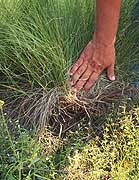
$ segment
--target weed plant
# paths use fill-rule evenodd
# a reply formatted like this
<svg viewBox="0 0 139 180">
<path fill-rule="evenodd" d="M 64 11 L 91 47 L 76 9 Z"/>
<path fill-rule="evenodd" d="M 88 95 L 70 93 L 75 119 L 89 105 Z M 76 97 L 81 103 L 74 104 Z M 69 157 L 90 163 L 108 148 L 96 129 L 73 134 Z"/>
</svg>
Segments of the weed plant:
<svg viewBox="0 0 139 180">
<path fill-rule="evenodd" d="M 115 117 L 112 112 L 107 119 L 107 122 L 104 129 L 103 137 L 95 136 L 95 138 L 90 138 L 92 137 L 90 133 L 90 126 L 86 132 L 81 129 L 79 131 L 69 134 L 68 141 L 66 141 L 61 145 L 55 149 L 56 143 L 51 144 L 50 141 L 56 142 L 53 136 L 41 132 L 42 139 L 46 138 L 44 143 L 44 141 L 39 141 L 26 130 L 21 128 L 17 121 L 17 130 L 18 134 L 15 138 L 10 132 L 7 125 L 8 123 L 3 115 L 1 116 L 0 131 L 0 178 L 4 180 L 13 180 L 17 179 L 20 180 L 24 179 L 29 180 L 41 179 L 48 180 L 52 179 L 56 180 L 67 179 L 83 179 L 88 180 L 109 179 L 113 179 L 128 180 L 133 179 L 137 180 L 139 177 L 138 171 L 139 165 L 139 132 L 138 128 L 139 118 L 139 111 L 138 107 L 135 107 L 127 113 L 126 106 L 123 106 L 121 112 L 120 110 Z M 85 136 L 90 137 L 89 142 L 84 142 Z M 52 151 L 44 151 L 45 146 L 47 150 L 51 146 Z"/>
</svg>

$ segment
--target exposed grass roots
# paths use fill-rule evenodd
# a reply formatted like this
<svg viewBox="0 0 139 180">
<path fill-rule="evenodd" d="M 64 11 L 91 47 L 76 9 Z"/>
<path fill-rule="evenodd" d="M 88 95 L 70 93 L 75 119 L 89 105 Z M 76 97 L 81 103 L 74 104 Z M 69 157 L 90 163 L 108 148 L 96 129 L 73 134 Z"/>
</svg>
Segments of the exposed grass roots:
<svg viewBox="0 0 139 180">
<path fill-rule="evenodd" d="M 37 91 L 33 95 L 23 96 L 15 100 L 11 106 L 15 107 L 13 111 L 8 114 L 13 119 L 18 117 L 20 123 L 26 127 L 37 127 L 37 130 L 44 129 L 44 127 L 49 129 L 54 135 L 58 135 L 59 137 L 63 137 L 70 130 L 75 131 L 78 127 L 79 122 L 86 122 L 86 126 L 91 119 L 95 120 L 99 118 L 106 116 L 110 113 L 113 107 L 115 108 L 115 113 L 117 108 L 126 102 L 138 102 L 139 89 L 134 87 L 130 85 L 125 85 L 117 81 L 111 83 L 104 79 L 100 79 L 94 88 L 86 97 L 83 93 L 79 93 L 75 98 L 69 94 L 62 93 L 62 90 L 56 88 L 52 90 L 47 93 L 42 90 Z"/>
</svg>

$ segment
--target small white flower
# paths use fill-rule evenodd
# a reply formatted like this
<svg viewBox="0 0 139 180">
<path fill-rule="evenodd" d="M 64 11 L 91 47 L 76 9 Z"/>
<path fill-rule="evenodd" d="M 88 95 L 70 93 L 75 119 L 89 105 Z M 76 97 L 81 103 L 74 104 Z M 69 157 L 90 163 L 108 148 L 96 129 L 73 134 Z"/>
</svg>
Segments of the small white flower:
<svg viewBox="0 0 139 180">
<path fill-rule="evenodd" d="M 131 144 L 129 140 L 127 144 L 130 145 Z"/>
<path fill-rule="evenodd" d="M 49 157 L 46 157 L 46 160 L 49 160 Z"/>
</svg>

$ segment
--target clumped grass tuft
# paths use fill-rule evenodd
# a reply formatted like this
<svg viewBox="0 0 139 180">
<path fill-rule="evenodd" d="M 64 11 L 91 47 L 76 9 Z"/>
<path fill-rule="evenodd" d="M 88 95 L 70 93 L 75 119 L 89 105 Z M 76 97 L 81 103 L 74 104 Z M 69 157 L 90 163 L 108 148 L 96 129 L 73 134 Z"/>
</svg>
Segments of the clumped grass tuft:
<svg viewBox="0 0 139 180">
<path fill-rule="evenodd" d="M 59 89 L 58 94 L 67 93 L 68 76 L 67 72 L 69 68 L 79 55 L 83 48 L 91 38 L 94 30 L 95 1 L 88 0 L 82 1 L 76 0 L 47 0 L 49 1 L 41 0 L 40 1 L 34 0 L 10 0 L 12 1 L 0 0 L 0 9 L 2 13 L 0 15 L 0 73 L 1 77 L 0 86 L 2 90 L 2 96 L 6 95 L 6 105 L 12 102 L 17 102 L 12 105 L 13 109 L 9 111 L 16 111 L 16 117 L 20 115 L 21 109 L 18 109 L 21 105 L 18 100 L 22 99 L 24 103 L 24 97 L 27 97 L 26 102 L 32 102 L 33 97 L 36 102 L 29 110 L 37 106 L 35 113 L 40 114 L 42 125 L 44 125 L 47 120 L 48 114 L 50 113 L 48 108 L 43 106 L 43 110 L 41 109 L 41 105 L 46 104 L 48 100 L 51 93 L 55 95 L 55 89 Z M 126 43 L 130 41 L 131 34 L 130 32 L 127 38 L 126 34 L 130 21 L 130 12 L 133 2 L 125 0 L 122 4 L 121 16 L 119 29 L 116 46 L 117 50 L 117 61 L 119 64 L 126 61 L 126 69 L 130 69 L 128 63 L 131 59 L 129 55 L 133 57 L 133 60 L 138 57 L 137 53 L 130 48 L 132 43 Z M 123 75 L 122 80 L 120 79 L 124 84 L 123 79 L 129 81 L 130 72 L 128 75 L 123 69 L 120 73 L 121 68 L 117 65 L 118 73 Z M 52 105 L 57 99 L 57 94 L 55 99 L 54 95 L 52 99 Z M 45 98 L 38 99 L 43 94 Z M 136 36 L 137 28 L 133 34 Z M 31 105 L 32 104 L 27 104 L 26 109 Z M 5 111 L 9 110 L 8 106 Z M 99 94 L 99 89 L 97 89 L 97 90 Z"/>
<path fill-rule="evenodd" d="M 70 92 L 66 96 L 64 93 L 60 93 L 60 89 L 54 89 L 48 93 L 39 91 L 37 91 L 33 94 L 27 95 L 26 94 L 20 98 L 19 98 L 5 108 L 6 110 L 10 106 L 16 106 L 16 109 L 10 112 L 9 116 L 13 119 L 16 119 L 18 111 L 18 120 L 24 127 L 29 128 L 35 127 L 39 131 L 45 127 L 54 133 L 61 137 L 65 136 L 68 131 L 71 130 L 76 131 L 74 130 L 78 128 L 78 124 L 83 121 L 83 119 L 98 119 L 107 116 L 111 111 L 112 107 L 115 107 L 115 114 L 120 106 L 126 102 L 128 103 L 128 109 L 132 108 L 132 104 L 138 104 L 139 100 L 138 98 L 139 94 L 139 88 L 137 88 L 132 85 L 127 85 L 119 79 L 111 83 L 106 79 L 102 76 L 92 89 L 90 93 L 87 94 L 79 93 L 75 95 Z M 88 120 L 86 120 L 86 125 L 88 124 Z"/>
</svg>

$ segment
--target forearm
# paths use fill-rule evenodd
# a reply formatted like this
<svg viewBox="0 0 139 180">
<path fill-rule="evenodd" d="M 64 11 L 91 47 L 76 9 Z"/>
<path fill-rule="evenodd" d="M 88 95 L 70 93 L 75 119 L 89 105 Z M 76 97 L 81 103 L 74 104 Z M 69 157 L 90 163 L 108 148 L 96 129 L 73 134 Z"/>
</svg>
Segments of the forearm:
<svg viewBox="0 0 139 180">
<path fill-rule="evenodd" d="M 94 40 L 96 40 L 98 45 L 100 44 L 108 46 L 106 45 L 109 45 L 114 44 L 116 37 L 117 30 L 118 28 L 119 16 L 120 12 L 121 0 L 96 0 L 96 27 L 94 36 Z"/>
</svg>

